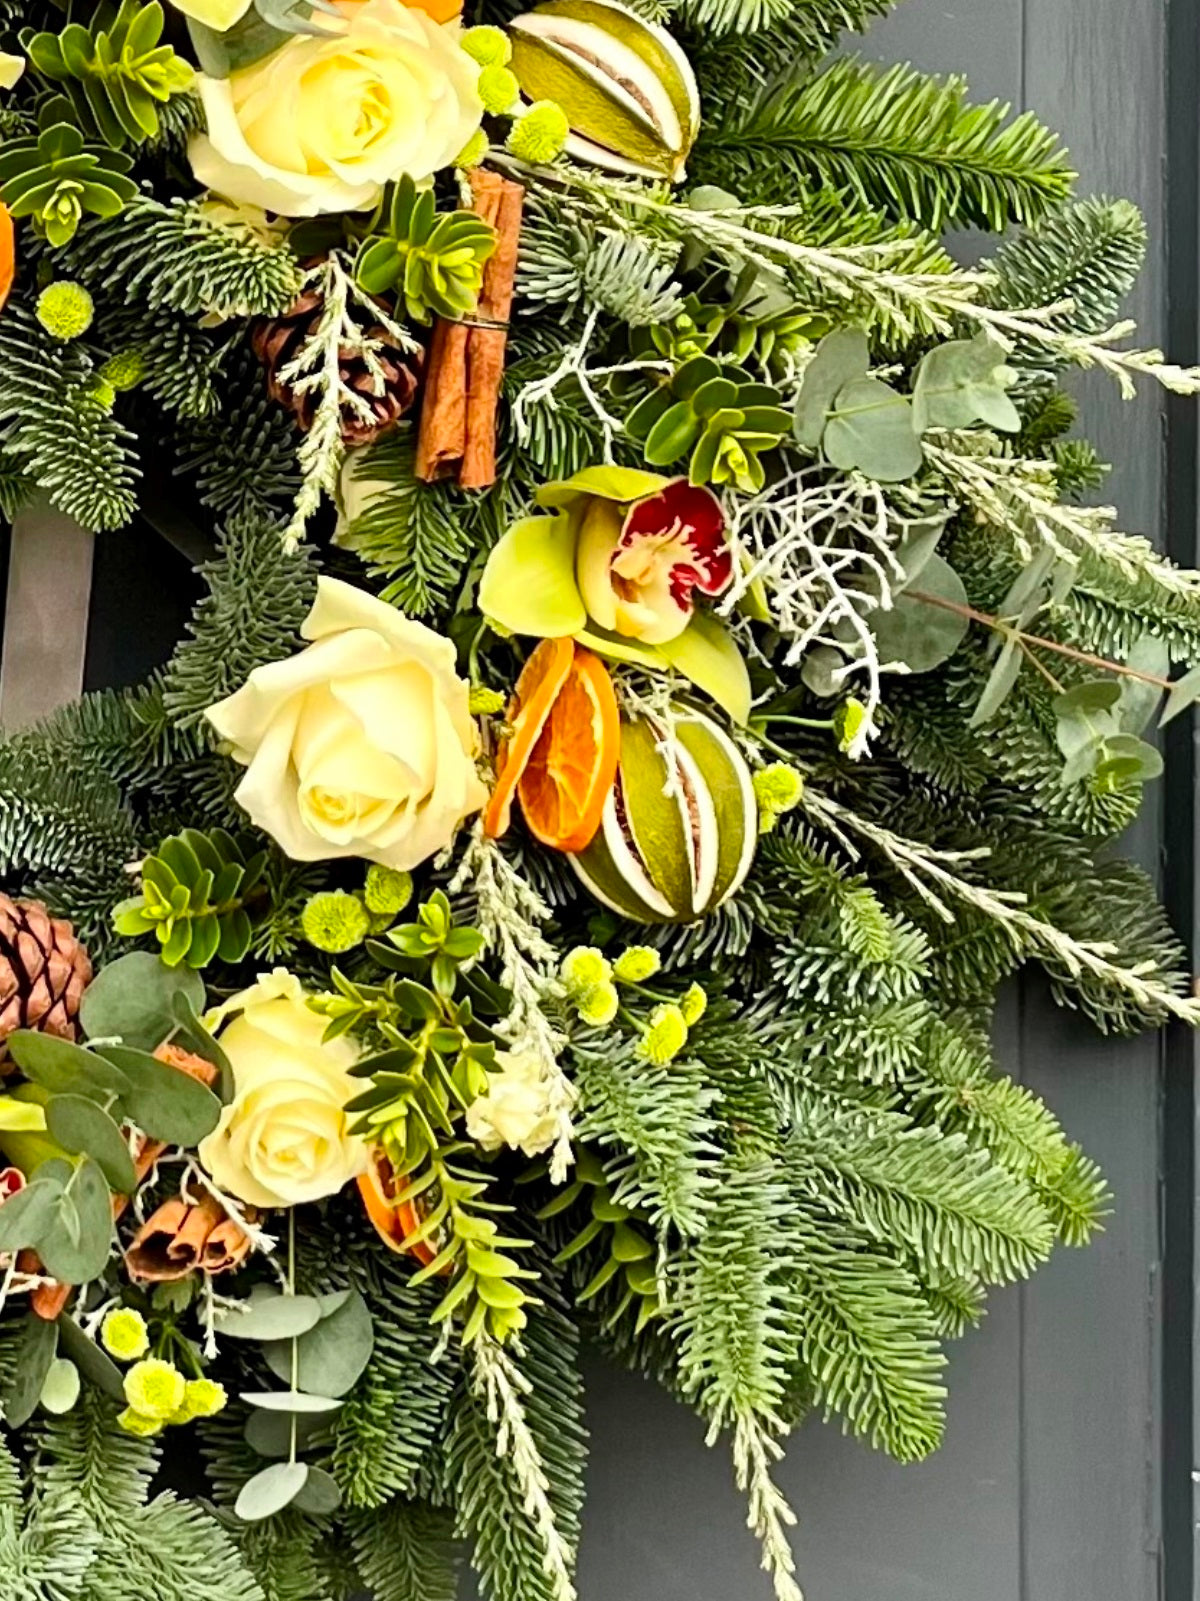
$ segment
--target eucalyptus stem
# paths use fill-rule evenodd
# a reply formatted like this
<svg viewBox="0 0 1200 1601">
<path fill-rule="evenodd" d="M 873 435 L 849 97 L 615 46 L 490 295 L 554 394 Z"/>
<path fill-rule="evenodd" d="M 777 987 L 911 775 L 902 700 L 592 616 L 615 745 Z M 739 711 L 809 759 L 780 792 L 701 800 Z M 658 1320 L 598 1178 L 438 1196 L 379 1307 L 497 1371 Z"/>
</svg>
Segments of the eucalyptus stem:
<svg viewBox="0 0 1200 1601">
<path fill-rule="evenodd" d="M 983 612 L 970 606 L 914 589 L 906 589 L 906 596 L 981 624 L 1009 638 L 1015 638 L 1025 647 L 1034 646 L 1103 671 L 1152 684 L 1165 691 L 1170 691 L 1173 685 L 1171 680 L 1040 636 L 1029 634 L 1007 624 L 997 616 Z"/>
</svg>

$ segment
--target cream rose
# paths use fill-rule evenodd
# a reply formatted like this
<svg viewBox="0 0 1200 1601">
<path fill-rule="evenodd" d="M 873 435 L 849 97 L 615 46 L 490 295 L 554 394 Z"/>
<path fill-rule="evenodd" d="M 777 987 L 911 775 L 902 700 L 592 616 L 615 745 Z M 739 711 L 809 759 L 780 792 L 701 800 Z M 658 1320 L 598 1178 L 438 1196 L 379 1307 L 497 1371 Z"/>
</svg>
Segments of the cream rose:
<svg viewBox="0 0 1200 1601">
<path fill-rule="evenodd" d="M 289 217 L 371 207 L 385 183 L 407 174 L 420 181 L 451 163 L 479 126 L 483 108 L 476 88 L 480 67 L 459 46 L 459 22 L 441 24 L 399 0 L 336 0 L 345 28 L 331 35 L 296 34 L 269 56 L 220 80 L 201 75 L 199 85 L 207 120 L 207 134 L 195 136 L 188 151 L 197 181 L 225 195 Z"/>
<path fill-rule="evenodd" d="M 468 709 L 468 688 L 456 671 L 452 642 L 371 595 L 339 580 L 320 578 L 314 605 L 300 632 L 312 643 L 296 656 L 255 670 L 241 689 L 206 714 L 247 772 L 235 794 L 251 818 L 296 861 L 358 857 L 400 870 L 412 869 L 448 844 L 462 821 L 485 803 L 488 794 L 475 769 L 476 730 Z"/>
<path fill-rule="evenodd" d="M 246 1203 L 261 1207 L 288 1207 L 330 1196 L 365 1170 L 367 1157 L 365 1142 L 350 1133 L 345 1105 L 361 1088 L 347 1072 L 359 1056 L 356 1045 L 344 1036 L 323 1044 L 326 1021 L 308 1008 L 299 978 L 278 968 L 218 1008 L 208 1020 L 215 1029 L 226 1018 L 218 1036 L 233 1069 L 234 1097 L 223 1109 L 217 1127 L 198 1146 L 199 1159 L 218 1187 Z"/>
<path fill-rule="evenodd" d="M 500 1071 L 488 1074 L 489 1086 L 487 1094 L 477 1099 L 467 1110 L 466 1123 L 468 1134 L 486 1151 L 495 1151 L 505 1144 L 531 1158 L 549 1149 L 558 1137 L 559 1120 L 550 1103 L 548 1088 L 537 1057 L 532 1053 L 499 1051 L 496 1058 Z"/>
</svg>

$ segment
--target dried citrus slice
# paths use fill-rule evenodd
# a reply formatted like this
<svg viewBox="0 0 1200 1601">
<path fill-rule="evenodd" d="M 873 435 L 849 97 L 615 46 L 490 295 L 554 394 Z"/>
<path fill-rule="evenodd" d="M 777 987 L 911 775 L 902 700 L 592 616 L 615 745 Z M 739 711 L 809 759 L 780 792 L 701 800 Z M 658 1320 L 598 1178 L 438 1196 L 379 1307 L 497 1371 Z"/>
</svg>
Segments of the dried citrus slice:
<svg viewBox="0 0 1200 1601">
<path fill-rule="evenodd" d="M 590 842 L 600 825 L 605 803 L 615 779 L 621 744 L 620 716 L 615 693 L 607 668 L 597 656 L 577 646 L 571 666 L 518 783 L 518 795 L 527 824 L 536 838 L 548 847 L 567 852 L 579 852 Z"/>
<path fill-rule="evenodd" d="M 15 231 L 13 222 L 7 207 L 0 202 L 0 309 L 7 301 L 15 276 L 16 259 L 15 252 Z"/>
<path fill-rule="evenodd" d="M 492 839 L 503 835 L 510 825 L 512 801 L 522 774 L 542 732 L 558 694 L 571 670 L 576 650 L 572 638 L 542 640 L 531 654 L 520 675 L 507 714 L 510 731 L 498 754 L 496 782 L 483 816 L 483 832 Z"/>
<path fill-rule="evenodd" d="M 368 1170 L 358 1177 L 357 1184 L 368 1217 L 385 1244 L 396 1253 L 410 1253 L 423 1265 L 428 1265 L 436 1258 L 437 1250 L 429 1241 L 422 1239 L 409 1242 L 424 1221 L 416 1204 L 411 1201 L 395 1202 L 391 1197 L 396 1193 L 396 1184 L 391 1165 L 381 1151 L 372 1151 Z"/>
</svg>

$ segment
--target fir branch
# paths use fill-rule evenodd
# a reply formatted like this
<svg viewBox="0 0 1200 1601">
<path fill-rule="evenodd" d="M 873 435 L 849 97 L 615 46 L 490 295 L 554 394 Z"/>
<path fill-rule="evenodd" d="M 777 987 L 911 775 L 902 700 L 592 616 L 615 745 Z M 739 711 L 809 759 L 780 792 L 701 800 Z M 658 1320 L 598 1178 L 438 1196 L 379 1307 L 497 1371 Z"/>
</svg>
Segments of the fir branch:
<svg viewBox="0 0 1200 1601">
<path fill-rule="evenodd" d="M 977 107 L 965 104 L 965 79 L 930 77 L 902 64 L 884 69 L 851 57 L 840 59 L 813 79 L 803 62 L 703 129 L 692 160 L 697 179 L 753 194 L 759 203 L 792 201 L 798 185 L 844 190 L 865 206 L 934 231 L 951 226 L 977 226 L 999 232 L 1012 223 L 1034 221 L 1068 193 L 1073 176 L 1057 138 L 1028 112 L 1008 122 L 1009 106 L 996 101 Z"/>
<path fill-rule="evenodd" d="M 605 1170 L 619 1203 L 648 1213 L 661 1226 L 672 1224 L 683 1235 L 699 1234 L 718 1195 L 713 1168 L 719 1152 L 715 1142 L 716 1126 L 712 1111 L 718 1092 L 706 1083 L 697 1063 L 678 1059 L 663 1067 L 635 1059 L 632 1047 L 617 1050 L 608 1038 L 603 1044 L 574 1042 L 571 1055 L 582 1108 L 577 1130 L 579 1139 L 597 1144 L 606 1151 Z"/>
<path fill-rule="evenodd" d="M 424 485 L 415 474 L 415 434 L 411 423 L 403 420 L 393 432 L 371 445 L 350 453 L 343 483 L 343 501 L 354 509 L 340 520 L 334 543 L 359 555 L 372 578 L 385 581 L 380 597 L 414 616 L 427 616 L 446 606 L 461 584 L 473 550 L 467 507 L 453 498 L 445 486 Z"/>
<path fill-rule="evenodd" d="M 988 266 L 995 282 L 988 295 L 993 304 L 1013 310 L 1033 306 L 1060 305 L 1060 321 L 1077 333 L 1098 335 L 1112 324 L 1142 267 L 1147 241 L 1145 224 L 1138 208 L 1128 201 L 1093 197 L 1065 206 L 1005 242 Z M 1015 365 L 1047 369 L 1057 365 L 1042 344 L 1019 339 L 1010 358 Z"/>
<path fill-rule="evenodd" d="M 133 435 L 118 421 L 97 391 L 97 365 L 86 347 L 77 342 L 65 346 L 52 341 L 21 302 L 8 305 L 0 328 L 0 453 L 56 507 L 92 531 L 122 527 L 136 508 L 135 484 L 138 474 L 132 451 Z"/>
<path fill-rule="evenodd" d="M 1077 938 L 1026 908 L 1023 894 L 991 889 L 961 875 L 963 866 L 979 858 L 980 851 L 943 851 L 902 836 L 808 787 L 801 803 L 813 819 L 844 839 L 847 834 L 857 834 L 877 850 L 939 917 L 953 923 L 949 900 L 974 909 L 993 920 L 1009 937 L 1015 950 L 1048 963 L 1073 985 L 1089 980 L 1129 1002 L 1149 1021 L 1173 1015 L 1191 1026 L 1200 1026 L 1200 999 L 1184 993 L 1181 981 L 1151 961 L 1125 966 L 1112 959 L 1119 948 L 1111 939 Z"/>
<path fill-rule="evenodd" d="M 184 728 L 198 724 L 209 707 L 240 687 L 254 668 L 287 655 L 295 649 L 298 629 L 311 604 L 314 580 L 312 557 L 308 552 L 286 553 L 276 526 L 251 518 L 231 520 L 221 538 L 218 559 L 200 568 L 211 593 L 199 602 L 189 626 L 189 636 L 177 648 L 165 672 L 164 701 L 169 716 Z"/>
<path fill-rule="evenodd" d="M 372 1601 L 458 1601 L 458 1558 L 453 1546 L 453 1519 L 447 1511 L 397 1499 L 379 1511 L 354 1516 L 350 1526 L 350 1538 L 362 1579 L 370 1588 Z"/>
<path fill-rule="evenodd" d="M 475 1539 L 475 1563 L 490 1601 L 576 1601 L 573 1573 L 574 1553 L 559 1525 L 552 1484 L 546 1473 L 543 1442 L 533 1430 L 528 1409 L 534 1397 L 532 1386 L 513 1358 L 486 1333 L 471 1345 L 472 1372 L 468 1400 L 459 1405 L 450 1446 L 460 1523 Z M 533 1538 L 531 1551 L 519 1528 L 522 1523 Z"/>
<path fill-rule="evenodd" d="M 165 204 L 141 193 L 126 205 L 118 217 L 84 225 L 60 257 L 64 270 L 111 292 L 121 290 L 152 308 L 169 308 L 189 316 L 213 314 L 220 318 L 277 315 L 285 311 L 300 291 L 301 276 L 298 262 L 277 238 L 268 242 L 254 227 L 206 208 L 204 203 L 177 199 Z"/>
</svg>

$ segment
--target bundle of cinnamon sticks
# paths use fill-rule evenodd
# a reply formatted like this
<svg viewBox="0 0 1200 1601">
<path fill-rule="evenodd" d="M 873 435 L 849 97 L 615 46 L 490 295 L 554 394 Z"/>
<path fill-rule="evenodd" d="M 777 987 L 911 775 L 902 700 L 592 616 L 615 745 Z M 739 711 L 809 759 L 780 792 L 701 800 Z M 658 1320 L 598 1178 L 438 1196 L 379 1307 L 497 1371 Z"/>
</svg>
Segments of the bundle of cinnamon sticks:
<svg viewBox="0 0 1200 1601">
<path fill-rule="evenodd" d="M 425 481 L 454 477 L 463 488 L 477 489 L 489 487 L 496 479 L 496 419 L 503 376 L 507 324 L 512 305 L 525 188 L 495 173 L 476 167 L 469 175 L 474 210 L 497 230 L 497 248 L 486 263 L 475 317 L 460 323 L 437 318 L 428 356 L 416 462 L 416 475 Z"/>
</svg>

